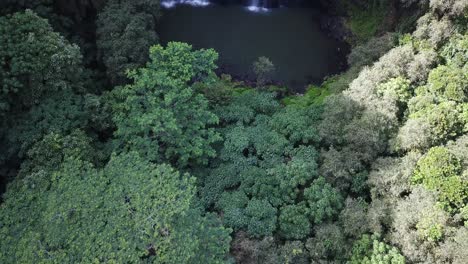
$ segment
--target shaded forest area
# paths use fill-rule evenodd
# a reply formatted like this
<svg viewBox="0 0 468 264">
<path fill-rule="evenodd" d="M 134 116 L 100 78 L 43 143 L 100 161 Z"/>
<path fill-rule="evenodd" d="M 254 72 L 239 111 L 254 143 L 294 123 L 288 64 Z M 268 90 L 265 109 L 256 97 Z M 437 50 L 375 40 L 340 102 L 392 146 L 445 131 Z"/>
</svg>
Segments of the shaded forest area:
<svg viewBox="0 0 468 264">
<path fill-rule="evenodd" d="M 272 86 L 268 81 L 274 63 L 262 57 L 252 65 L 258 80 L 255 85 L 233 80 L 229 75 L 217 71 L 218 52 L 211 49 L 195 49 L 188 43 L 171 42 L 164 46 L 158 45 L 157 20 L 164 15 L 157 0 L 58 1 L 46 0 L 7 0 L 0 3 L 0 145 L 0 174 L 2 185 L 0 212 L 0 263 L 389 263 L 468 263 L 468 0 L 390 0 L 320 1 L 325 14 L 324 29 L 352 45 L 346 72 L 326 78 L 320 86 L 312 85 L 303 95 L 289 94 L 287 87 Z"/>
</svg>

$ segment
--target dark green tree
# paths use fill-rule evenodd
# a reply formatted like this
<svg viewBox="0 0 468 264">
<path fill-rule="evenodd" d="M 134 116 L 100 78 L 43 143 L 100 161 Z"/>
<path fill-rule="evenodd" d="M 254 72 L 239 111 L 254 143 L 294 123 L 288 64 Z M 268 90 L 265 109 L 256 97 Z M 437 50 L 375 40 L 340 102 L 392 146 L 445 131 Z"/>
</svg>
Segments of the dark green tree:
<svg viewBox="0 0 468 264">
<path fill-rule="evenodd" d="M 310 219 L 314 223 L 319 224 L 328 219 L 332 219 L 333 217 L 337 215 L 343 206 L 343 199 L 340 193 L 328 183 L 327 183 L 322 176 L 314 181 L 310 187 L 304 190 L 304 194 L 309 210 Z"/>
<path fill-rule="evenodd" d="M 121 84 L 127 81 L 126 71 L 134 69 L 144 65 L 148 58 L 148 51 L 150 46 L 157 44 L 158 40 L 155 27 L 157 18 L 159 17 L 159 0 L 154 1 L 148 0 L 109 0 L 106 5 L 103 11 L 99 14 L 97 22 L 97 45 L 99 53 L 107 70 L 107 76 L 112 84 Z"/>
<path fill-rule="evenodd" d="M 272 235 L 276 228 L 277 218 L 276 214 L 277 210 L 269 202 L 265 200 L 261 200 L 253 199 L 248 204 L 245 211 L 246 215 L 248 219 L 247 229 L 250 234 L 255 237 L 270 236 Z"/>
<path fill-rule="evenodd" d="M 150 51 L 150 61 L 146 67 L 130 72 L 128 76 L 132 79 L 134 83 L 115 89 L 114 94 L 117 102 L 114 106 L 114 121 L 117 127 L 115 144 L 118 149 L 123 150 L 129 149 L 137 151 L 152 161 L 159 162 L 169 162 L 180 167 L 186 166 L 192 163 L 197 164 L 207 163 L 207 158 L 215 156 L 215 152 L 211 144 L 221 139 L 211 126 L 218 123 L 218 117 L 208 110 L 208 102 L 202 95 L 195 92 L 189 84 L 190 80 L 210 75 L 215 66 L 214 62 L 217 58 L 217 54 L 212 50 L 206 50 L 192 51 L 192 47 L 187 44 L 171 42 L 166 48 L 159 46 L 153 46 Z"/>
<path fill-rule="evenodd" d="M 282 207 L 280 212 L 279 219 L 278 218 L 280 232 L 282 236 L 288 239 L 302 239 L 308 236 L 311 230 L 311 225 L 307 216 L 307 210 L 306 206 L 302 205 L 287 205 L 289 206 Z"/>
<path fill-rule="evenodd" d="M 212 215 L 202 216 L 196 205 L 194 179 L 188 175 L 179 173 L 167 165 L 154 165 L 143 160 L 136 152 L 112 157 L 109 163 L 101 170 L 96 169 L 90 164 L 72 156 L 66 159 L 56 170 L 41 170 L 11 184 L 1 207 L 0 233 L 3 238 L 0 242 L 0 259 L 2 263 L 38 263 L 52 261 L 56 263 L 85 262 L 144 262 L 153 263 L 223 263 L 230 239 L 228 230 L 224 229 Z"/>
<path fill-rule="evenodd" d="M 58 34 L 53 31 L 47 20 L 41 18 L 31 11 L 27 11 L 0 17 L 0 84 L 1 88 L 0 99 L 0 115 L 4 116 L 8 111 L 22 111 L 40 102 L 43 98 L 59 91 L 72 88 L 76 90 L 82 89 L 80 83 L 82 74 L 80 49 L 75 45 L 71 44 Z"/>
<path fill-rule="evenodd" d="M 15 156 L 24 157 L 31 146 L 42 139 L 46 135 L 50 133 L 55 133 L 63 135 L 67 135 L 73 130 L 78 128 L 85 130 L 88 123 L 88 113 L 84 107 L 84 100 L 83 96 L 74 94 L 69 90 L 65 90 L 54 94 L 43 100 L 38 105 L 34 105 L 28 112 L 14 116 L 10 122 L 12 128 L 7 133 L 9 156 Z"/>
</svg>

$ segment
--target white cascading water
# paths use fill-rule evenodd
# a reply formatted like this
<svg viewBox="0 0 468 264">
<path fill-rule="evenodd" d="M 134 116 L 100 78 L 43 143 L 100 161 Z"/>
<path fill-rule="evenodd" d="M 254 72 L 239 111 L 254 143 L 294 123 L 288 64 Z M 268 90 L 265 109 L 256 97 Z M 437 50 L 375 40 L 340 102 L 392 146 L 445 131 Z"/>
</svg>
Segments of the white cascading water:
<svg viewBox="0 0 468 264">
<path fill-rule="evenodd" d="M 268 8 L 265 8 L 262 4 L 261 6 L 260 0 L 250 0 L 249 3 L 249 5 L 247 7 L 248 10 L 254 12 L 264 12 L 268 11 Z"/>
<path fill-rule="evenodd" d="M 189 5 L 199 7 L 204 7 L 210 5 L 210 1 L 208 0 L 161 0 L 161 6 L 168 9 L 176 7 L 178 5 Z M 268 8 L 266 8 L 262 5 L 261 0 L 249 0 L 248 6 L 246 7 L 248 11 L 255 12 L 264 12 L 268 11 Z"/>
<path fill-rule="evenodd" d="M 172 8 L 180 4 L 190 5 L 193 6 L 202 7 L 210 5 L 210 1 L 208 0 L 162 0 L 161 2 L 161 6 L 163 6 L 165 8 Z"/>
</svg>

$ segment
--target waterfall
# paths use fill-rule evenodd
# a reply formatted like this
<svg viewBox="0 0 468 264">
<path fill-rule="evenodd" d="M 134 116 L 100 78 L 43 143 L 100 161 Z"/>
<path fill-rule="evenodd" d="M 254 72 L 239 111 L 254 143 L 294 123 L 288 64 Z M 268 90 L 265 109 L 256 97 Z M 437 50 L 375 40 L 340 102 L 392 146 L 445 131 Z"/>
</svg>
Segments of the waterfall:
<svg viewBox="0 0 468 264">
<path fill-rule="evenodd" d="M 172 8 L 176 6 L 177 5 L 182 4 L 200 7 L 208 6 L 210 3 L 210 1 L 208 0 L 162 0 L 161 2 L 161 6 L 165 8 Z"/>
<path fill-rule="evenodd" d="M 254 12 L 264 12 L 268 11 L 268 8 L 266 8 L 263 2 L 265 1 L 257 0 L 250 0 L 249 3 L 249 5 L 247 7 L 248 10 Z"/>
<path fill-rule="evenodd" d="M 176 7 L 178 5 L 189 5 L 197 7 L 204 7 L 210 5 L 210 0 L 161 0 L 161 6 L 168 9 Z M 264 0 L 250 0 L 246 1 L 244 0 L 243 3 L 246 4 L 246 9 L 252 12 L 267 12 L 272 5 L 272 1 Z M 213 1 L 213 3 L 217 3 L 220 1 Z"/>
</svg>

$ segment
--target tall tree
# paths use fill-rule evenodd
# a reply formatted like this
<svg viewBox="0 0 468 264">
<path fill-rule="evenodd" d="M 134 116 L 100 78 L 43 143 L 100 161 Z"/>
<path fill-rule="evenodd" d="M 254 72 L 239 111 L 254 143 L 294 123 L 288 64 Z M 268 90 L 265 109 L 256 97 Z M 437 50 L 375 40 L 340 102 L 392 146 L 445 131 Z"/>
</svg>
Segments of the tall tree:
<svg viewBox="0 0 468 264">
<path fill-rule="evenodd" d="M 180 43 L 172 42 L 165 48 L 159 45 L 151 47 L 150 54 L 150 61 L 146 67 L 130 72 L 128 76 L 133 80 L 133 84 L 118 88 L 114 91 L 117 101 L 114 118 L 117 128 L 115 133 L 117 148 L 122 149 L 132 149 L 138 151 L 150 160 L 158 162 L 165 161 L 180 167 L 186 166 L 192 163 L 198 164 L 207 162 L 207 158 L 215 156 L 215 152 L 211 144 L 221 139 L 211 126 L 218 122 L 218 117 L 208 110 L 208 102 L 202 95 L 195 92 L 190 86 L 190 82 L 195 79 L 200 80 L 207 76 L 211 75 L 218 55 L 212 50 L 203 50 L 193 51 L 191 45 Z"/>
<path fill-rule="evenodd" d="M 107 69 L 107 76 L 112 84 L 122 84 L 128 81 L 126 71 L 137 68 L 144 65 L 147 60 L 149 47 L 158 43 L 158 38 L 155 27 L 157 18 L 159 15 L 159 0 L 109 0 L 101 13 L 99 14 L 97 22 L 97 41 L 98 51 Z"/>
<path fill-rule="evenodd" d="M 40 102 L 43 97 L 64 89 L 75 88 L 80 88 L 81 68 L 81 57 L 79 47 L 71 44 L 58 34 L 53 31 L 47 20 L 41 18 L 31 11 L 27 11 L 5 16 L 0 18 L 0 63 L 0 85 L 2 89 L 0 95 L 0 115 L 4 115 L 6 111 L 24 110 Z"/>
</svg>

